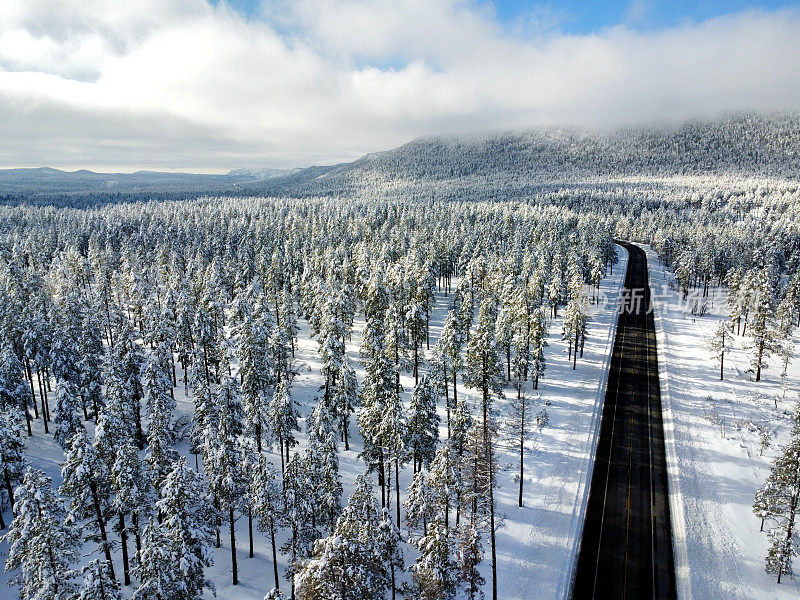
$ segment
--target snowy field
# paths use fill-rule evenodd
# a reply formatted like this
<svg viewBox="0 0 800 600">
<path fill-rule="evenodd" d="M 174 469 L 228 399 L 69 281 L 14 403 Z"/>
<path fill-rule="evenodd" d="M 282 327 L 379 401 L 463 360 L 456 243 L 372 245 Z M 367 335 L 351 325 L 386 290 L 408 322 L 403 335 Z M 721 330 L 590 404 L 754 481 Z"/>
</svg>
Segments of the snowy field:
<svg viewBox="0 0 800 600">
<path fill-rule="evenodd" d="M 561 318 L 551 320 L 546 354 L 547 370 L 538 391 L 528 390 L 529 397 L 536 397 L 535 413 L 546 408 L 550 424 L 535 431 L 526 455 L 523 509 L 517 506 L 519 460 L 517 452 L 505 446 L 498 448 L 498 460 L 501 470 L 495 495 L 500 526 L 497 536 L 499 595 L 503 600 L 562 600 L 567 593 L 583 519 L 595 443 L 616 322 L 616 305 L 612 301 L 604 305 L 593 305 L 584 354 L 574 372 L 567 356 L 566 343 L 561 341 Z M 248 558 L 248 520 L 240 516 L 236 526 L 240 585 L 232 586 L 229 538 L 223 530 L 221 549 L 215 550 L 215 565 L 207 572 L 217 589 L 217 597 L 226 600 L 260 600 L 273 585 L 272 558 L 268 535 L 255 531 L 254 558 Z M 293 384 L 293 395 L 302 405 L 302 429 L 323 383 L 316 340 L 310 338 L 307 324 L 302 321 L 295 366 L 299 372 Z M 42 469 L 59 485 L 61 450 L 50 435 L 44 435 L 37 419 L 33 437 L 28 440 L 28 456 L 33 467 Z M 364 463 L 357 457 L 362 445 L 353 422 L 349 452 L 340 444 L 340 472 L 344 488 L 343 503 L 349 497 L 355 477 L 364 470 Z M 601 295 L 615 299 L 624 280 L 627 252 L 618 246 L 620 262 L 601 284 Z M 437 306 L 431 316 L 431 349 L 439 335 L 450 299 L 437 292 Z M 356 366 L 360 382 L 364 375 L 358 357 L 363 318 L 355 323 L 353 338 L 347 344 L 347 354 Z M 185 395 L 181 381 L 176 390 L 177 416 L 192 414 L 194 399 Z M 0 573 L 0 599 L 16 597 L 16 593 L 6 586 L 10 573 Z M 489 540 L 484 539 L 485 556 L 482 570 L 490 593 Z M 412 477 L 409 465 L 400 472 L 401 502 Z M 414 383 L 412 375 L 404 375 L 402 382 L 407 402 Z M 478 394 L 459 385 L 458 393 L 477 401 Z M 440 440 L 446 437 L 445 411 L 442 400 Z M 181 442 L 178 449 L 195 465 L 186 442 Z M 496 409 L 500 422 L 506 412 L 505 402 L 497 401 Z M 414 550 L 405 545 L 406 566 L 413 562 Z M 119 551 L 114 553 L 117 574 L 123 573 Z M 6 543 L 0 544 L 0 560 L 4 561 L 9 549 Z M 285 557 L 278 554 L 281 576 L 287 565 Z M 291 452 L 301 451 L 305 443 L 305 432 L 299 436 L 300 445 Z M 280 532 L 278 546 L 286 539 L 286 532 Z M 127 598 L 132 592 L 131 585 L 122 591 Z M 279 455 L 273 454 L 274 464 L 280 465 Z M 289 589 L 286 581 L 281 579 L 281 589 Z M 403 538 L 409 534 L 403 522 Z"/>
<path fill-rule="evenodd" d="M 707 316 L 695 317 L 683 311 L 673 277 L 650 248 L 645 248 L 648 258 L 651 288 L 656 302 L 656 322 L 670 479 L 673 528 L 676 548 L 676 569 L 681 600 L 741 599 L 746 600 L 799 598 L 800 590 L 796 581 L 786 577 L 779 586 L 775 578 L 764 571 L 764 559 L 768 546 L 767 535 L 759 531 L 761 522 L 752 512 L 755 491 L 762 485 L 791 425 L 790 416 L 796 404 L 800 365 L 789 365 L 786 393 L 781 383 L 779 359 L 773 357 L 758 384 L 749 370 L 749 354 L 742 348 L 747 336 L 735 336 L 733 350 L 725 355 L 724 381 L 719 380 L 719 365 L 711 360 L 705 342 L 718 320 L 726 318 L 725 293 L 719 289 Z M 762 450 L 762 434 L 769 432 L 770 445 Z M 796 347 L 799 340 L 796 331 L 793 342 Z"/>
</svg>

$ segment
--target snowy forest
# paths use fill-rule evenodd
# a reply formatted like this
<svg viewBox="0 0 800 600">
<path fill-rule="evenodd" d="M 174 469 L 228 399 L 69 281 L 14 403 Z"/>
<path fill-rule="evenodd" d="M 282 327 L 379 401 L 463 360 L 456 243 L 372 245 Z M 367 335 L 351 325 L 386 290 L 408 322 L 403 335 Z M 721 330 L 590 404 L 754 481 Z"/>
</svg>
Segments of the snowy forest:
<svg viewBox="0 0 800 600">
<path fill-rule="evenodd" d="M 412 187 L 357 168 L 358 185 L 339 198 L 324 175 L 298 190 L 288 185 L 277 197 L 220 197 L 55 207 L 15 201 L 0 207 L 0 523 L 4 536 L 0 550 L 10 585 L 0 597 L 69 600 L 192 600 L 209 597 L 308 600 L 503 598 L 498 561 L 515 551 L 498 535 L 508 524 L 496 498 L 500 488 L 525 508 L 538 456 L 555 411 L 540 395 L 557 362 L 565 386 L 580 374 L 602 283 L 619 277 L 617 239 L 648 244 L 674 277 L 674 293 L 693 302 L 692 315 L 705 315 L 711 298 L 724 297 L 725 317 L 704 343 L 704 356 L 722 380 L 732 339 L 744 340 L 752 389 L 762 384 L 762 371 L 782 372 L 788 389 L 798 386 L 785 375 L 795 353 L 793 336 L 800 323 L 800 184 L 788 177 L 736 173 L 657 176 L 630 160 L 641 176 L 610 177 L 596 171 L 594 180 L 510 185 L 519 195 L 510 200 L 495 176 L 482 176 L 454 149 L 431 159 L 446 176 L 419 172 Z M 774 465 L 762 488 L 749 490 L 756 516 L 771 543 L 765 564 L 778 581 L 791 571 L 800 483 L 800 410 L 791 429 L 773 442 Z M 760 157 L 740 154 L 736 160 L 756 164 Z"/>
</svg>

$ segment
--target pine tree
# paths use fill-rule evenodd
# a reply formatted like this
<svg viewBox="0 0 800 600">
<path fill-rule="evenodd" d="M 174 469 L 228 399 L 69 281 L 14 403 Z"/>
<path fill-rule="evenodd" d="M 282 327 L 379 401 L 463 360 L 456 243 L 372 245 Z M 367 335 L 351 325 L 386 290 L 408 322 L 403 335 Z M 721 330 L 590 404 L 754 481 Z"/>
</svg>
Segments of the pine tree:
<svg viewBox="0 0 800 600">
<path fill-rule="evenodd" d="M 531 439 L 530 425 L 534 420 L 532 401 L 527 398 L 525 393 L 520 389 L 515 397 L 511 400 L 509 414 L 506 420 L 507 437 L 510 447 L 518 452 L 519 460 L 519 481 L 518 506 L 523 507 L 524 468 L 525 442 Z"/>
<path fill-rule="evenodd" d="M 378 483 L 381 487 L 381 507 L 386 507 L 388 498 L 386 464 L 389 459 L 382 433 L 386 431 L 383 426 L 389 404 L 396 401 L 397 391 L 394 368 L 388 355 L 382 319 L 370 319 L 365 327 L 361 352 L 364 357 L 366 373 L 361 389 L 361 409 L 357 417 L 358 427 L 364 442 L 361 457 L 366 463 L 370 471 L 378 471 Z"/>
<path fill-rule="evenodd" d="M 175 568 L 172 544 L 164 527 L 158 523 L 157 519 L 151 518 L 144 530 L 142 538 L 142 551 L 134 569 L 134 574 L 140 583 L 132 595 L 133 600 L 170 600 L 180 597 L 181 590 L 178 581 L 179 569 Z"/>
<path fill-rule="evenodd" d="M 285 471 L 285 466 L 289 459 L 290 448 L 297 445 L 294 433 L 300 431 L 299 422 L 300 414 L 296 402 L 292 397 L 290 391 L 290 383 L 283 379 L 279 384 L 269 406 L 268 419 L 270 430 L 278 440 L 282 471 Z"/>
<path fill-rule="evenodd" d="M 120 445 L 115 453 L 115 458 L 110 471 L 111 486 L 114 495 L 113 506 L 113 512 L 119 517 L 116 531 L 120 534 L 123 562 L 124 585 L 130 585 L 130 567 L 128 545 L 128 532 L 131 528 L 126 523 L 127 516 L 131 518 L 136 548 L 136 556 L 139 557 L 141 550 L 141 543 L 139 525 L 141 516 L 148 514 L 149 507 L 155 503 L 156 493 L 152 485 L 152 481 L 146 474 L 135 445 L 129 440 Z"/>
<path fill-rule="evenodd" d="M 14 483 L 21 480 L 26 468 L 25 447 L 22 437 L 22 424 L 18 409 L 14 405 L 4 409 L 0 409 L 0 465 L 2 465 L 2 487 L 7 495 L 9 505 L 14 511 Z M 2 492 L 0 492 L 0 529 L 5 529 L 6 525 L 2 516 L 3 503 Z"/>
<path fill-rule="evenodd" d="M 143 378 L 144 400 L 151 419 L 147 436 L 148 447 L 146 459 L 149 466 L 154 488 L 159 490 L 166 474 L 179 455 L 173 447 L 175 440 L 172 417 L 176 404 L 172 394 L 172 385 L 170 377 L 168 358 L 166 347 L 162 345 L 149 357 Z"/>
<path fill-rule="evenodd" d="M 384 566 L 388 565 L 390 574 L 391 586 L 392 600 L 396 599 L 398 588 L 397 582 L 398 576 L 398 572 L 402 573 L 405 568 L 401 544 L 402 540 L 399 528 L 392 520 L 390 515 L 387 509 L 383 509 L 378 527 L 377 542 L 383 558 Z"/>
<path fill-rule="evenodd" d="M 70 381 L 62 379 L 56 382 L 56 412 L 54 420 L 56 424 L 54 432 L 55 439 L 64 450 L 68 449 L 70 441 L 81 431 L 85 431 L 79 415 L 81 401 L 76 385 Z"/>
<path fill-rule="evenodd" d="M 115 578 L 113 563 L 111 556 L 111 546 L 107 532 L 107 525 L 111 507 L 111 486 L 108 468 L 101 458 L 97 448 L 89 439 L 85 431 L 81 429 L 70 441 L 62 467 L 62 482 L 59 492 L 71 499 L 70 508 L 76 518 L 88 521 L 90 533 L 86 540 L 94 541 L 99 538 L 100 547 L 104 553 L 112 578 Z"/>
<path fill-rule="evenodd" d="M 403 405 L 398 393 L 393 393 L 388 398 L 378 430 L 378 439 L 383 448 L 389 469 L 394 465 L 395 500 L 396 508 L 396 521 L 399 528 L 400 522 L 401 507 L 400 500 L 399 475 L 401 464 L 405 462 L 407 455 L 405 443 L 407 436 L 407 428 L 403 412 Z M 387 506 L 389 505 L 390 495 L 390 490 L 387 489 Z"/>
<path fill-rule="evenodd" d="M 307 490 L 310 482 L 305 463 L 300 454 L 294 454 L 286 466 L 283 483 L 283 494 L 284 500 L 283 521 L 285 526 L 289 528 L 291 535 L 281 548 L 282 552 L 288 555 L 289 565 L 285 574 L 287 579 L 291 584 L 291 597 L 295 599 L 295 582 L 294 577 L 300 565 L 310 552 L 311 538 L 314 532 L 312 522 L 314 508 L 309 501 Z"/>
<path fill-rule="evenodd" d="M 353 412 L 359 405 L 359 397 L 356 373 L 350 361 L 346 357 L 343 359 L 338 381 L 338 385 L 335 393 L 334 400 L 336 408 L 335 412 L 338 416 L 340 420 L 339 426 L 341 439 L 345 445 L 345 450 L 349 450 L 349 429 L 350 417 Z"/>
<path fill-rule="evenodd" d="M 458 546 L 459 577 L 467 597 L 471 600 L 476 598 L 484 599 L 482 586 L 486 583 L 478 568 L 483 559 L 483 551 L 479 530 L 473 525 L 468 524 L 459 529 Z"/>
<path fill-rule="evenodd" d="M 297 596 L 299 600 L 326 600 L 332 598 L 343 600 L 371 600 L 384 597 L 390 581 L 382 540 L 379 517 L 371 487 L 366 476 L 360 475 L 356 480 L 355 488 L 331 536 L 317 541 L 314 545 L 313 557 L 304 563 L 296 576 Z"/>
<path fill-rule="evenodd" d="M 325 381 L 324 388 L 324 402 L 329 403 L 331 396 L 335 389 L 336 379 L 341 367 L 345 352 L 345 340 L 348 329 L 345 314 L 347 299 L 340 288 L 328 294 L 322 309 L 322 319 L 319 337 L 319 350 L 322 360 L 322 370 Z"/>
<path fill-rule="evenodd" d="M 247 482 L 243 469 L 243 456 L 240 438 L 243 432 L 243 412 L 236 380 L 226 376 L 218 388 L 215 401 L 218 408 L 217 434 L 209 437 L 209 444 L 204 455 L 204 466 L 209 485 L 217 500 L 227 511 L 231 547 L 232 569 L 232 584 L 238 586 L 238 568 L 235 531 L 235 514 L 241 507 L 241 500 L 246 496 Z"/>
<path fill-rule="evenodd" d="M 265 455 L 259 454 L 258 459 L 251 472 L 252 481 L 250 488 L 250 503 L 257 518 L 259 530 L 264 532 L 269 531 L 273 558 L 273 570 L 275 590 L 279 592 L 280 584 L 278 572 L 276 546 L 276 525 L 282 521 L 282 499 L 280 486 L 278 482 L 279 476 Z"/>
<path fill-rule="evenodd" d="M 80 341 L 80 360 L 79 364 L 80 374 L 80 385 L 85 405 L 90 406 L 96 423 L 103 401 L 102 387 L 103 383 L 103 369 L 105 362 L 105 352 L 103 344 L 102 333 L 98 319 L 92 312 L 88 311 L 84 317 Z"/>
<path fill-rule="evenodd" d="M 218 517 L 212 503 L 209 490 L 202 476 L 191 469 L 183 458 L 179 458 L 165 478 L 161 493 L 161 498 L 157 503 L 158 512 L 161 516 L 161 525 L 167 538 L 171 565 L 175 572 L 173 576 L 179 600 L 200 600 L 203 596 L 203 589 L 214 590 L 213 584 L 205 577 L 205 569 L 213 564 L 212 542 Z"/>
<path fill-rule="evenodd" d="M 440 419 L 436 411 L 438 397 L 432 379 L 426 374 L 416 386 L 412 394 L 410 402 L 406 444 L 412 453 L 413 465 L 413 471 L 416 472 L 429 464 L 433 457 L 439 434 L 438 428 Z"/>
<path fill-rule="evenodd" d="M 437 449 L 429 470 L 427 483 L 430 493 L 430 500 L 434 506 L 433 519 L 444 523 L 445 527 L 449 527 L 449 515 L 450 509 L 457 501 L 460 484 L 456 469 L 455 457 L 450 445 L 446 444 Z"/>
<path fill-rule="evenodd" d="M 463 474 L 463 462 L 469 438 L 469 432 L 473 429 L 474 423 L 471 413 L 467 404 L 467 400 L 462 396 L 454 408 L 452 422 L 452 433 L 449 442 L 454 458 L 455 470 L 456 478 L 460 484 L 456 492 L 457 496 L 456 509 L 456 524 L 460 524 L 460 516 L 462 503 L 461 498 L 465 481 Z"/>
<path fill-rule="evenodd" d="M 323 400 L 317 404 L 309 420 L 308 441 L 305 453 L 306 471 L 309 477 L 310 483 L 308 493 L 316 510 L 312 513 L 313 527 L 319 531 L 327 528 L 328 532 L 332 531 L 341 510 L 340 505 L 342 490 L 339 474 L 339 463 L 332 416 L 329 412 Z"/>
<path fill-rule="evenodd" d="M 530 375 L 533 381 L 534 389 L 538 389 L 539 379 L 543 376 L 546 369 L 546 362 L 544 351 L 548 344 L 547 339 L 547 319 L 542 307 L 538 307 L 532 312 L 530 322 L 531 354 L 531 358 L 532 362 Z"/>
<path fill-rule="evenodd" d="M 84 579 L 82 587 L 78 595 L 76 600 L 123 600 L 118 583 L 110 571 L 106 562 L 102 560 L 93 560 L 83 570 Z"/>
<path fill-rule="evenodd" d="M 711 353 L 712 360 L 719 363 L 720 380 L 724 379 L 724 363 L 725 353 L 729 351 L 732 347 L 732 333 L 730 324 L 725 320 L 721 320 L 713 331 L 707 342 L 707 346 Z"/>
<path fill-rule="evenodd" d="M 436 521 L 429 526 L 426 534 L 419 538 L 412 538 L 412 543 L 419 552 L 415 564 L 411 566 L 412 580 L 410 590 L 413 600 L 450 600 L 456 597 L 458 578 L 458 564 L 456 558 L 457 547 L 451 531 L 445 527 L 443 523 Z"/>
<path fill-rule="evenodd" d="M 450 416 L 451 408 L 455 406 L 458 400 L 457 387 L 457 374 L 462 364 L 461 353 L 464 342 L 464 334 L 459 320 L 458 305 L 454 302 L 453 308 L 449 311 L 444 323 L 441 335 L 435 353 L 441 356 L 442 377 L 446 399 L 448 427 L 448 437 L 450 433 Z M 448 378 L 452 379 L 452 400 L 448 395 Z"/>
<path fill-rule="evenodd" d="M 764 268 L 759 272 L 757 282 L 757 291 L 752 310 L 752 314 L 749 320 L 751 341 L 745 346 L 752 351 L 751 367 L 755 373 L 755 382 L 760 381 L 762 369 L 765 365 L 764 361 L 771 356 L 772 352 L 776 350 L 778 338 L 775 323 L 775 284 L 770 269 Z"/>
<path fill-rule="evenodd" d="M 562 339 L 568 341 L 569 357 L 573 363 L 573 370 L 575 370 L 579 349 L 582 356 L 583 339 L 585 338 L 588 318 L 586 308 L 586 299 L 583 293 L 583 279 L 576 270 L 570 275 L 568 290 L 569 299 L 564 314 L 562 329 Z"/>
<path fill-rule="evenodd" d="M 71 566 L 79 559 L 80 536 L 66 510 L 63 500 L 54 493 L 50 479 L 41 471 L 29 468 L 15 494 L 16 516 L 3 540 L 9 543 L 8 557 L 5 566 L 7 571 L 20 570 L 10 581 L 21 586 L 21 597 L 31 600 L 72 600 L 77 592 L 76 573 Z"/>
<path fill-rule="evenodd" d="M 800 501 L 800 405 L 795 411 L 793 418 L 794 422 L 789 441 L 781 450 L 780 454 L 775 458 L 765 484 L 757 494 L 754 512 L 762 517 L 762 530 L 764 518 L 774 524 L 768 533 L 771 543 L 766 559 L 766 572 L 777 575 L 778 584 L 784 574 L 792 575 L 792 557 L 797 554 L 795 526 L 796 515 Z"/>
<path fill-rule="evenodd" d="M 14 352 L 10 343 L 5 343 L 0 354 L 0 409 L 7 410 L 14 410 L 25 416 L 28 430 L 28 435 L 32 435 L 28 406 L 31 400 L 31 394 L 25 379 L 23 366 Z"/>
<path fill-rule="evenodd" d="M 467 354 L 467 372 L 464 377 L 466 385 L 480 391 L 482 400 L 482 420 L 481 424 L 484 461 L 488 468 L 488 479 L 486 492 L 488 497 L 489 529 L 491 545 L 492 563 L 492 600 L 497 600 L 496 538 L 495 533 L 494 494 L 494 454 L 492 440 L 492 395 L 501 393 L 501 373 L 499 368 L 494 328 L 496 320 L 496 307 L 493 298 L 486 298 L 481 305 L 475 333 L 468 343 Z"/>
<path fill-rule="evenodd" d="M 263 429 L 268 420 L 270 390 L 274 382 L 268 361 L 268 357 L 271 350 L 269 342 L 270 325 L 261 314 L 246 320 L 241 327 L 237 352 L 239 360 L 239 375 L 241 379 L 242 395 L 242 401 L 249 429 L 252 433 L 256 441 L 258 452 L 262 450 Z"/>
<path fill-rule="evenodd" d="M 416 472 L 407 491 L 406 499 L 404 503 L 406 518 L 406 523 L 410 530 L 421 530 L 424 536 L 427 529 L 427 523 L 433 520 L 435 513 L 435 505 L 428 482 L 429 475 L 427 470 L 423 469 Z"/>
<path fill-rule="evenodd" d="M 115 389 L 106 395 L 116 394 L 124 409 L 125 418 L 130 427 L 139 449 L 143 449 L 145 440 L 141 415 L 141 402 L 143 395 L 142 384 L 140 380 L 143 360 L 142 351 L 136 340 L 133 330 L 129 327 L 125 327 L 119 334 L 110 356 L 108 371 L 109 375 L 107 385 Z"/>
</svg>

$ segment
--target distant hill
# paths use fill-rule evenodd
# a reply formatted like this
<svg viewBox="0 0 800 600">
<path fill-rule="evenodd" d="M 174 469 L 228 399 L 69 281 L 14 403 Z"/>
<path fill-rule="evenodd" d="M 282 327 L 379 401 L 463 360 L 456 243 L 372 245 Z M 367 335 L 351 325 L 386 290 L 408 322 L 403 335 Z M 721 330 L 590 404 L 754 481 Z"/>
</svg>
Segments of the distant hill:
<svg viewBox="0 0 800 600">
<path fill-rule="evenodd" d="M 426 182 L 429 188 L 448 183 L 459 186 L 471 181 L 473 185 L 498 186 L 509 183 L 547 184 L 554 182 L 571 182 L 633 176 L 709 175 L 770 176 L 795 179 L 800 175 L 800 114 L 763 116 L 747 114 L 709 122 L 690 122 L 677 127 L 625 129 L 603 134 L 567 129 L 542 129 L 516 133 L 500 133 L 476 137 L 455 137 L 420 139 L 391 150 L 367 155 L 355 161 L 321 172 L 317 169 L 304 170 L 292 175 L 292 179 L 278 178 L 268 183 L 266 191 L 296 195 L 347 195 L 373 189 L 415 188 L 419 182 Z"/>
<path fill-rule="evenodd" d="M 800 175 L 800 114 L 755 115 L 741 114 L 718 120 L 690 122 L 674 127 L 632 128 L 603 133 L 566 129 L 545 129 L 467 137 L 444 137 L 420 139 L 391 150 L 370 154 L 350 163 L 288 170 L 262 169 L 235 169 L 224 175 L 211 175 L 142 171 L 130 174 L 109 174 L 86 171 L 66 172 L 49 168 L 0 170 L 0 203 L 31 202 L 76 205 L 121 201 L 194 197 L 203 195 L 348 196 L 376 194 L 403 196 L 434 193 L 457 197 L 498 197 L 541 186 L 632 176 L 705 175 L 770 176 L 796 180 Z"/>
</svg>

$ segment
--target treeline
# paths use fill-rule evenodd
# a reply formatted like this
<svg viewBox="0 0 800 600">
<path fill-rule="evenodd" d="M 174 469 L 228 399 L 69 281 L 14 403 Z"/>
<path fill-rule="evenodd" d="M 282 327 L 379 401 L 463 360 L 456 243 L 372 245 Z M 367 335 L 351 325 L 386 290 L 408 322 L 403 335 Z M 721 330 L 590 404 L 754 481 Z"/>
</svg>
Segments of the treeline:
<svg viewBox="0 0 800 600">
<path fill-rule="evenodd" d="M 230 541 L 233 584 L 238 583 L 236 520 L 247 519 L 249 555 L 253 557 L 254 527 L 270 536 L 274 585 L 269 597 L 281 597 L 277 552 L 287 557 L 291 598 L 374 598 L 402 591 L 416 598 L 451 598 L 461 588 L 473 599 L 481 594 L 484 535 L 490 552 L 492 597 L 497 598 L 495 489 L 498 446 L 511 439 L 523 470 L 524 446 L 534 418 L 530 392 L 545 374 L 547 333 L 552 318 L 564 306 L 563 333 L 574 365 L 582 352 L 588 316 L 586 287 L 595 287 L 617 260 L 611 218 L 531 204 L 245 199 L 212 199 L 196 201 L 125 204 L 89 209 L 10 207 L 0 210 L 1 448 L 5 481 L 0 501 L 13 510 L 8 564 L 25 597 L 118 598 L 121 584 L 134 586 L 134 598 L 197 599 L 212 585 L 205 574 L 224 531 Z M 323 383 L 306 420 L 307 442 L 297 444 L 303 413 L 293 391 L 298 334 L 304 321 L 318 343 Z M 57 491 L 42 472 L 27 468 L 22 442 L 35 422 L 63 448 L 62 482 Z M 355 427 L 361 439 L 364 471 L 346 505 L 343 501 L 338 452 L 348 448 Z M 346 351 L 357 315 L 365 321 L 359 359 L 366 374 L 360 382 Z M 430 317 L 438 293 L 448 304 L 442 332 L 431 340 Z M 182 388 L 195 404 L 190 424 L 175 416 L 176 391 Z M 514 390 L 511 413 L 501 420 L 494 407 L 509 386 Z M 409 464 L 414 477 L 402 507 L 399 474 Z M 409 581 L 401 586 L 406 540 L 414 548 Z M 186 428 L 194 469 L 175 449 Z M 481 400 L 476 408 L 457 392 L 459 383 L 474 389 Z M 83 582 L 75 564 L 84 551 L 100 555 L 85 566 Z M 444 400 L 447 437 L 440 440 L 438 408 Z M 414 377 L 410 398 L 401 384 L 401 372 Z M 121 577 L 113 570 L 116 552 L 124 565 Z M 271 449 L 279 455 L 280 467 L 269 460 Z"/>
</svg>

